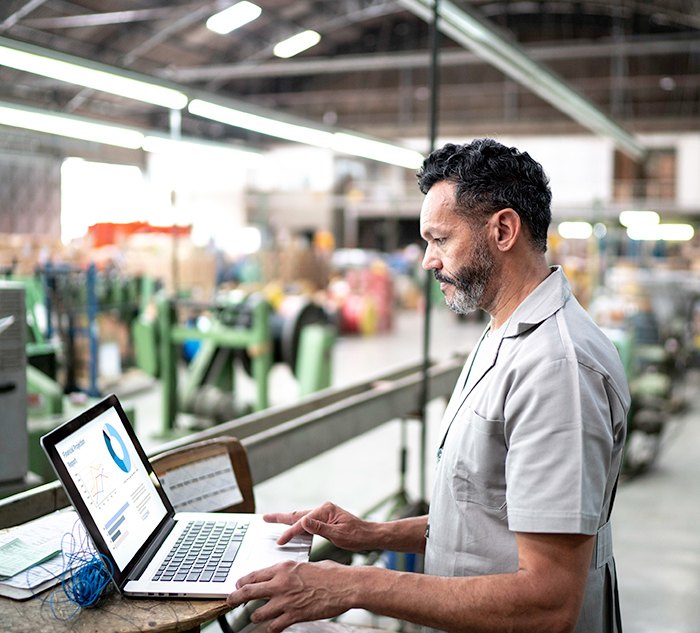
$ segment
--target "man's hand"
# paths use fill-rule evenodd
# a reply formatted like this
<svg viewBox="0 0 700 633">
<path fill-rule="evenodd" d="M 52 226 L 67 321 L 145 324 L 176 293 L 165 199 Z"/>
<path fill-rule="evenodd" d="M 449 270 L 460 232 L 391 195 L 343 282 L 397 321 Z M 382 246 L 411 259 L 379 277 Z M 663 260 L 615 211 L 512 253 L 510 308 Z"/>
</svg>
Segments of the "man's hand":
<svg viewBox="0 0 700 633">
<path fill-rule="evenodd" d="M 373 535 L 373 528 L 376 524 L 365 521 L 331 503 L 327 502 L 316 509 L 286 513 L 265 514 L 263 518 L 266 522 L 287 524 L 292 526 L 279 537 L 277 543 L 282 546 L 296 536 L 304 534 L 314 534 L 326 538 L 338 547 L 350 551 L 362 551 L 376 547 L 375 541 L 377 537 Z"/>
<path fill-rule="evenodd" d="M 231 593 L 227 599 L 228 605 L 232 607 L 257 599 L 264 599 L 268 602 L 251 613 L 251 619 L 253 623 L 269 622 L 266 628 L 269 633 L 277 633 L 296 622 L 315 620 L 338 616 L 352 607 L 350 591 L 343 578 L 350 568 L 327 561 L 319 563 L 296 563 L 288 561 L 249 574 L 238 581 L 237 590 Z"/>
</svg>

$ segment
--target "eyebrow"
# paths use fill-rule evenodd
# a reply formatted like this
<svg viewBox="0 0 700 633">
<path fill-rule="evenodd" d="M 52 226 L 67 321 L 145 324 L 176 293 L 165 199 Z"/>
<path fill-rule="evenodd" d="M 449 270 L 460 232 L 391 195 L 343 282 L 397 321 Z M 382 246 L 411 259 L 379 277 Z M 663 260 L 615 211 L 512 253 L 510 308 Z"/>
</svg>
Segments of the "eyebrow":
<svg viewBox="0 0 700 633">
<path fill-rule="evenodd" d="M 446 232 L 446 229 L 442 228 L 443 225 L 439 224 L 427 224 L 420 229 L 421 236 L 425 239 L 425 238 L 434 237 L 435 232 L 442 233 Z"/>
<path fill-rule="evenodd" d="M 431 225 L 427 225 L 425 228 L 421 227 L 419 230 L 421 237 L 424 241 L 428 241 L 428 239 L 432 237 L 432 229 Z"/>
</svg>

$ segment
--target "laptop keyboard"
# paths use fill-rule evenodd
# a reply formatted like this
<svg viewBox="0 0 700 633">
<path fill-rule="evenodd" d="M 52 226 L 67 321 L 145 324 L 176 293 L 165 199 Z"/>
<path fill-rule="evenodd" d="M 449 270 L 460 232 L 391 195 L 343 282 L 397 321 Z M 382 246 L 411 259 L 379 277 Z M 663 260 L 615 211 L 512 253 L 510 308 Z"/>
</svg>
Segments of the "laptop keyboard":
<svg viewBox="0 0 700 633">
<path fill-rule="evenodd" d="M 240 524 L 228 521 L 193 521 L 187 525 L 153 577 L 152 581 L 171 582 L 225 582 L 248 527 L 248 523 Z"/>
</svg>

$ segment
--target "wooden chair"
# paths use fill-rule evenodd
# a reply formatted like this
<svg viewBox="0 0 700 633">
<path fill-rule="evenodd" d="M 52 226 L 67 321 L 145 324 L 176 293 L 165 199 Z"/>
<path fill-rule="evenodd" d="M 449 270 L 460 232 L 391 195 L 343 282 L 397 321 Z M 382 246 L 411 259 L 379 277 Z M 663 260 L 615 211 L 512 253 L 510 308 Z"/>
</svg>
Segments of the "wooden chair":
<svg viewBox="0 0 700 633">
<path fill-rule="evenodd" d="M 255 512 L 255 503 L 252 480 L 248 459 L 244 448 L 237 438 L 222 437 L 195 443 L 156 455 L 150 459 L 151 463 L 176 511 L 239 512 Z M 235 497 L 226 490 L 232 491 L 235 486 L 240 493 L 240 501 L 229 502 Z M 201 490 L 202 495 L 195 495 L 195 489 Z"/>
<path fill-rule="evenodd" d="M 234 512 L 251 513 L 255 512 L 255 503 L 251 473 L 246 452 L 239 440 L 235 438 L 222 437 L 203 441 L 156 455 L 150 459 L 153 468 L 176 511 L 213 512 Z M 223 633 L 235 633 L 224 614 L 217 619 Z"/>
</svg>

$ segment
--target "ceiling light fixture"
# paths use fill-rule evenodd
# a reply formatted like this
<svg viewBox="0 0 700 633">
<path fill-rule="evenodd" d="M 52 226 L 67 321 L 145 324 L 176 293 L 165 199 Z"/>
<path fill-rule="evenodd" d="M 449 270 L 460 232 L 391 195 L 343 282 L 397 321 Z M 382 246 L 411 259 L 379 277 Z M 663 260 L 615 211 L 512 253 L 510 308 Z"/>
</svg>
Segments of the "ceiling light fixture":
<svg viewBox="0 0 700 633">
<path fill-rule="evenodd" d="M 220 143 L 210 143 L 189 138 L 174 139 L 169 137 L 155 134 L 147 134 L 144 139 L 142 145 L 143 150 L 150 153 L 183 153 L 189 159 L 202 155 L 218 155 L 222 158 L 234 158 L 256 162 L 262 159 L 262 153 L 241 147 L 231 146 Z"/>
<path fill-rule="evenodd" d="M 181 91 L 143 79 L 134 74 L 43 49 L 23 43 L 15 42 L 6 38 L 0 38 L 0 64 L 11 68 L 78 85 L 171 109 L 182 109 L 187 105 L 188 97 Z"/>
<path fill-rule="evenodd" d="M 243 0 L 211 16 L 206 22 L 207 28 L 219 34 L 227 34 L 258 18 L 261 14 L 262 10 L 259 6 L 246 0 Z"/>
<path fill-rule="evenodd" d="M 45 133 L 132 149 L 140 148 L 144 139 L 143 133 L 137 130 L 123 127 L 98 123 L 77 117 L 61 114 L 53 114 L 32 108 L 15 106 L 11 104 L 0 103 L 0 124 L 8 126 L 26 129 Z"/>
<path fill-rule="evenodd" d="M 33 108 L 0 102 L 0 125 L 25 129 L 44 133 L 131 149 L 142 149 L 147 152 L 182 153 L 191 158 L 204 154 L 241 159 L 254 163 L 262 158 L 262 153 L 247 148 L 183 137 L 176 139 L 160 134 L 98 122 L 86 118 L 56 113 L 51 113 Z"/>
<path fill-rule="evenodd" d="M 335 151 L 392 164 L 411 169 L 416 169 L 422 164 L 424 157 L 419 152 L 388 143 L 337 131 L 333 136 L 333 141 L 331 146 Z"/>
<path fill-rule="evenodd" d="M 641 241 L 687 241 L 693 239 L 695 231 L 693 227 L 689 224 L 685 224 L 681 223 L 677 224 L 670 223 L 664 224 L 640 226 L 631 226 L 627 228 L 627 234 L 630 239 Z"/>
<path fill-rule="evenodd" d="M 660 221 L 660 217 L 658 213 L 654 211 L 643 210 L 629 210 L 623 211 L 619 214 L 619 223 L 628 228 L 635 226 L 645 226 L 645 227 L 658 225 Z"/>
<path fill-rule="evenodd" d="M 199 99 L 193 99 L 188 106 L 189 113 L 237 127 L 287 140 L 323 147 L 330 147 L 332 140 L 332 133 L 321 130 L 282 121 L 223 106 Z"/>
<path fill-rule="evenodd" d="M 560 236 L 565 239 L 587 239 L 591 237 L 593 233 L 593 228 L 591 224 L 587 222 L 577 221 L 566 221 L 558 224 L 557 229 Z"/>
<path fill-rule="evenodd" d="M 194 98 L 187 107 L 190 113 L 233 126 L 271 136 L 318 147 L 331 149 L 335 151 L 412 169 L 419 168 L 424 158 L 419 152 L 386 142 L 343 132 L 333 132 L 254 114 L 233 108 Z"/>
<path fill-rule="evenodd" d="M 311 30 L 306 30 L 282 41 L 276 44 L 273 48 L 273 54 L 278 57 L 283 58 L 290 58 L 310 48 L 315 45 L 320 41 L 321 37 L 318 32 Z"/>
</svg>

